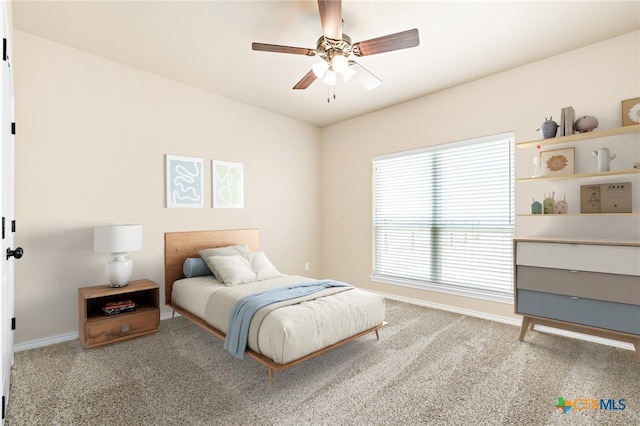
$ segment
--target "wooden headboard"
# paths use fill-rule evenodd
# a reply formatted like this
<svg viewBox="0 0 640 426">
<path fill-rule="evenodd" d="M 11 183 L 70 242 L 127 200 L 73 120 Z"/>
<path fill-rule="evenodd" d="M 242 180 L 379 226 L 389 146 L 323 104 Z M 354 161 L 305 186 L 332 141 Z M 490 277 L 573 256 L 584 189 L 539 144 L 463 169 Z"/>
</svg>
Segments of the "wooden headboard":
<svg viewBox="0 0 640 426">
<path fill-rule="evenodd" d="M 172 286 L 175 281 L 184 277 L 183 272 L 183 264 L 185 259 L 191 257 L 199 257 L 199 251 L 203 249 L 227 246 L 241 244 L 245 244 L 253 251 L 259 251 L 259 229 L 237 229 L 231 230 L 190 231 L 184 232 L 166 232 L 164 241 L 165 249 L 164 259 L 165 267 L 165 304 L 169 305 L 171 302 L 171 296 Z"/>
</svg>

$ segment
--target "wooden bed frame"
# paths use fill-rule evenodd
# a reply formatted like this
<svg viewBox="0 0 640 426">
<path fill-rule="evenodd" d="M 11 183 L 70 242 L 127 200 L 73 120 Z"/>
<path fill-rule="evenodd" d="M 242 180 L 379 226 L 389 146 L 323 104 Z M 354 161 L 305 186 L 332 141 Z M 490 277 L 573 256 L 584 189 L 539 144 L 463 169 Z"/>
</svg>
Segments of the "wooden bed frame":
<svg viewBox="0 0 640 426">
<path fill-rule="evenodd" d="M 241 244 L 245 244 L 253 251 L 259 251 L 259 229 L 237 229 L 231 230 L 172 232 L 165 233 L 165 304 L 173 309 L 173 313 L 177 312 L 181 315 L 218 337 L 225 340 L 226 334 L 214 328 L 198 317 L 171 303 L 172 286 L 175 281 L 184 277 L 183 272 L 183 264 L 185 259 L 189 257 L 199 257 L 199 251 L 203 249 Z M 370 333 L 374 333 L 379 340 L 378 330 L 387 324 L 386 320 L 381 324 L 298 359 L 285 364 L 279 364 L 268 358 L 247 348 L 245 354 L 268 368 L 269 388 L 273 388 L 273 371 L 281 372 L 293 366 L 301 363 Z"/>
</svg>

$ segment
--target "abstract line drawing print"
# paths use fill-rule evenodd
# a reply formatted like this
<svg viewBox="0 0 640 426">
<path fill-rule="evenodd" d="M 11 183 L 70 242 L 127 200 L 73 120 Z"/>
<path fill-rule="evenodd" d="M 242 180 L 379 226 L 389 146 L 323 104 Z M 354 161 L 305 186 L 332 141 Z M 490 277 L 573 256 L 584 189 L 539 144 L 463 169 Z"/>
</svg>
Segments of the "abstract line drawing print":
<svg viewBox="0 0 640 426">
<path fill-rule="evenodd" d="M 170 155 L 166 155 L 166 207 L 171 208 L 199 208 L 203 207 L 203 160 L 199 158 L 186 157 Z"/>
<path fill-rule="evenodd" d="M 212 174 L 213 208 L 244 208 L 243 191 L 243 164 L 231 162 L 212 160 Z"/>
</svg>

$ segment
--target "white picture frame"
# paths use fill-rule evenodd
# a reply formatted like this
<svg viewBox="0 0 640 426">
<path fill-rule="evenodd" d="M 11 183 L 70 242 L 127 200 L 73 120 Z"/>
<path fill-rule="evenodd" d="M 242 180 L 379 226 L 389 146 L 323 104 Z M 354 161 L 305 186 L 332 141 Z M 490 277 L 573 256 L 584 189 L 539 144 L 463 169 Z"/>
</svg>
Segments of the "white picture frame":
<svg viewBox="0 0 640 426">
<path fill-rule="evenodd" d="M 244 208 L 244 198 L 243 187 L 244 183 L 243 172 L 243 164 L 235 162 L 212 160 L 211 164 L 212 176 L 212 200 L 213 208 Z"/>
<path fill-rule="evenodd" d="M 203 173 L 203 159 L 198 158 L 165 154 L 166 192 L 165 196 L 167 208 L 201 208 L 204 206 Z"/>
</svg>

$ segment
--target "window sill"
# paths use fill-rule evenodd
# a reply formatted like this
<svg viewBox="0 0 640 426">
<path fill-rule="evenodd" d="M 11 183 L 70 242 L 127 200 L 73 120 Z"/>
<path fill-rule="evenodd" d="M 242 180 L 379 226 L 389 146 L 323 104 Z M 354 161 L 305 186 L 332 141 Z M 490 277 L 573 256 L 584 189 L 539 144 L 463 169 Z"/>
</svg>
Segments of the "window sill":
<svg viewBox="0 0 640 426">
<path fill-rule="evenodd" d="M 479 290 L 448 286 L 425 282 L 417 282 L 409 280 L 404 280 L 396 278 L 375 276 L 376 275 L 372 275 L 368 278 L 374 282 L 424 290 L 453 295 L 507 304 L 513 304 L 513 294 L 500 294 L 488 292 L 484 292 Z"/>
</svg>

